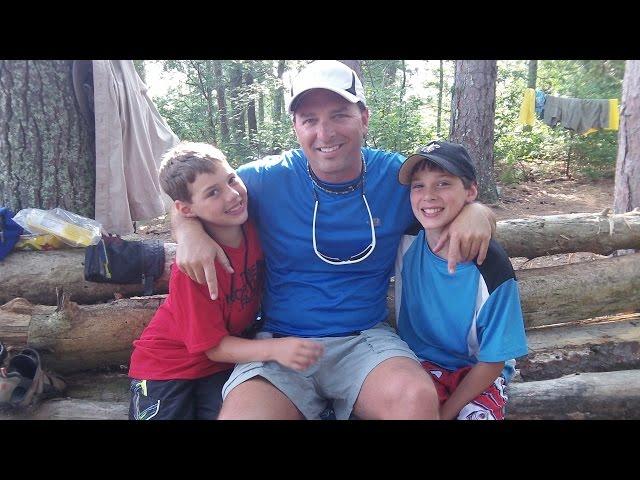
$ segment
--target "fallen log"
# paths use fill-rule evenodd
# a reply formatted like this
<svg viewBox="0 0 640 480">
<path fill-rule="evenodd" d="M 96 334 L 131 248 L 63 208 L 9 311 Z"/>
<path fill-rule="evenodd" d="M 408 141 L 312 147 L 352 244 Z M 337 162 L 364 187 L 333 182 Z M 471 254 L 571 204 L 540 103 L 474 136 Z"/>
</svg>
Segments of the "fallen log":
<svg viewBox="0 0 640 480">
<path fill-rule="evenodd" d="M 114 294 L 119 293 L 126 297 L 142 295 L 144 289 L 142 284 L 127 285 L 91 282 L 84 280 L 84 261 L 85 249 L 75 248 L 59 250 L 29 252 L 25 251 L 14 252 L 6 257 L 0 264 L 0 277 L 2 284 L 0 291 L 0 305 L 16 298 L 24 298 L 34 303 L 45 305 L 57 305 L 56 289 L 61 287 L 78 303 L 89 304 L 114 299 Z M 154 292 L 162 294 L 168 291 L 169 268 L 175 257 L 176 243 L 165 243 L 165 265 L 164 274 L 154 283 Z"/>
<path fill-rule="evenodd" d="M 165 297 L 161 295 L 118 300 L 106 304 L 88 305 L 80 305 L 69 301 L 68 295 L 63 294 L 58 307 L 33 305 L 24 299 L 15 299 L 0 307 L 0 336 L 6 344 L 16 348 L 28 345 L 39 350 L 46 367 L 63 374 L 68 372 L 86 370 L 124 364 L 128 364 L 132 349 L 132 343 L 142 332 Z"/>
<path fill-rule="evenodd" d="M 505 249 L 511 257 L 525 257 L 530 258 L 570 252 L 590 252 L 602 255 L 608 255 L 619 249 L 640 249 L 640 209 L 622 214 L 610 214 L 607 208 L 604 212 L 598 214 L 580 213 L 505 220 L 497 222 L 496 239 Z"/>
<path fill-rule="evenodd" d="M 497 223 L 496 239 L 502 244 L 511 257 L 535 257 L 553 254 L 581 251 L 608 254 L 619 249 L 640 248 L 640 210 L 619 215 L 585 214 L 560 215 L 501 221 Z M 0 293 L 0 305 L 18 296 L 35 303 L 45 305 L 56 305 L 56 288 L 61 287 L 78 303 L 88 304 L 113 299 L 115 292 L 127 297 L 143 293 L 142 285 L 128 285 L 104 284 L 85 281 L 83 272 L 84 249 L 69 249 L 45 252 L 14 252 L 0 263 L 0 278 L 2 282 Z M 160 294 L 167 293 L 169 268 L 175 257 L 176 244 L 165 242 L 165 275 L 155 283 L 155 291 Z"/>
<path fill-rule="evenodd" d="M 561 420 L 594 419 L 640 419 L 640 370 L 625 370 L 612 372 L 584 373 L 565 376 L 557 379 L 509 384 L 507 392 L 509 397 L 506 418 L 510 420 Z"/>
<path fill-rule="evenodd" d="M 640 314 L 618 316 L 615 321 L 573 323 L 569 325 L 535 328 L 527 330 L 528 355 L 517 360 L 517 368 L 523 381 L 533 381 L 557 378 L 571 373 L 612 371 L 619 370 L 640 369 Z"/>
<path fill-rule="evenodd" d="M 563 323 L 625 312 L 634 312 L 640 309 L 640 253 L 620 257 L 603 259 L 587 262 L 550 267 L 522 270 L 516 272 L 518 280 L 522 306 L 525 317 L 525 326 L 530 327 Z"/>
</svg>

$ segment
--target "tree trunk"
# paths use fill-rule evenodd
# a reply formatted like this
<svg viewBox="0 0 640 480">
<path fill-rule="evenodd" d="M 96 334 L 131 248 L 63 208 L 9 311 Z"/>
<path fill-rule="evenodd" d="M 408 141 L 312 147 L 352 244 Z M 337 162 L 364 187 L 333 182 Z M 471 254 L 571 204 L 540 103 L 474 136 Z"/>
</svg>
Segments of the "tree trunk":
<svg viewBox="0 0 640 480">
<path fill-rule="evenodd" d="M 442 103 L 444 88 L 444 71 L 443 60 L 439 60 L 439 75 L 438 92 L 437 103 L 436 134 L 438 138 L 441 138 L 441 129 L 442 107 Z"/>
<path fill-rule="evenodd" d="M 95 213 L 95 155 L 89 128 L 82 116 L 75 96 L 72 75 L 72 61 L 40 60 L 0 60 L 0 204 L 17 211 L 23 208 L 38 208 L 47 209 L 59 207 L 93 219 Z"/>
<path fill-rule="evenodd" d="M 388 60 L 386 64 L 384 71 L 383 82 L 383 87 L 388 88 L 393 87 L 394 83 L 395 83 L 398 66 L 400 60 Z"/>
<path fill-rule="evenodd" d="M 243 72 L 242 65 L 236 61 L 232 66 L 230 78 L 231 115 L 233 129 L 232 136 L 237 143 L 242 143 L 245 135 L 245 110 L 242 104 L 240 90 L 242 86 L 242 78 Z"/>
<path fill-rule="evenodd" d="M 257 148 L 257 137 L 258 131 L 256 111 L 256 103 L 251 90 L 254 80 L 252 71 L 250 66 L 245 75 L 245 83 L 250 100 L 248 101 L 247 112 L 247 116 L 249 140 L 252 148 Z"/>
<path fill-rule="evenodd" d="M 56 288 L 62 288 L 76 302 L 88 304 L 108 300 L 113 300 L 116 293 L 124 296 L 143 295 L 143 284 L 122 285 L 84 281 L 84 249 L 75 248 L 40 252 L 13 252 L 0 263 L 0 277 L 2 281 L 0 292 L 0 305 L 17 297 L 22 297 L 34 303 L 46 305 L 55 305 L 57 301 Z M 162 277 L 155 282 L 153 290 L 157 293 L 166 293 L 168 289 L 168 281 L 171 265 L 175 257 L 176 244 L 165 242 L 165 268 Z"/>
<path fill-rule="evenodd" d="M 212 89 L 210 85 L 211 79 L 211 61 L 191 61 L 192 67 L 197 72 L 198 88 L 207 105 L 207 122 L 209 129 L 208 141 L 211 143 L 216 144 L 216 122 L 212 96 Z"/>
<path fill-rule="evenodd" d="M 286 64 L 286 60 L 278 60 L 277 71 L 278 85 L 274 92 L 273 99 L 273 113 L 272 118 L 273 122 L 281 122 L 285 106 L 284 97 L 284 87 L 282 82 L 282 78 L 285 70 Z"/>
<path fill-rule="evenodd" d="M 584 213 L 504 220 L 498 222 L 495 238 L 505 249 L 510 257 L 523 257 L 532 258 L 549 255 L 573 252 L 590 252 L 602 255 L 608 255 L 620 249 L 640 248 L 640 209 L 626 214 L 610 214 L 606 211 L 600 214 L 588 214 Z"/>
<path fill-rule="evenodd" d="M 537 76 L 537 60 L 529 60 L 528 67 L 528 72 L 527 87 L 535 89 L 536 88 Z"/>
<path fill-rule="evenodd" d="M 624 213 L 640 206 L 640 76 L 640 60 L 627 60 L 625 64 L 620 121 L 619 127 L 614 199 L 615 213 Z"/>
<path fill-rule="evenodd" d="M 476 168 L 479 191 L 479 199 L 486 203 L 495 203 L 498 198 L 494 173 L 494 156 L 493 152 L 495 107 L 495 94 L 497 71 L 497 60 L 456 60 L 451 118 L 450 141 L 462 144 L 467 148 Z"/>
<path fill-rule="evenodd" d="M 228 121 L 227 116 L 227 109 L 225 97 L 225 91 L 222 70 L 222 64 L 220 60 L 213 60 L 213 69 L 216 87 L 218 112 L 220 119 L 220 129 L 223 143 L 228 143 L 230 138 Z"/>
</svg>

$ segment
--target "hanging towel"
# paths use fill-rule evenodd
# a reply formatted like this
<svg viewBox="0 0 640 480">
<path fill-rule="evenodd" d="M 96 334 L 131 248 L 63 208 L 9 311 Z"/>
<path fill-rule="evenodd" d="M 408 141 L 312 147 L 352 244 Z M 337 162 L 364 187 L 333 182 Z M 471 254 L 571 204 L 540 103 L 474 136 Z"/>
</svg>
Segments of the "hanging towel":
<svg viewBox="0 0 640 480">
<path fill-rule="evenodd" d="M 533 126 L 535 119 L 535 90 L 531 88 L 527 88 L 524 92 L 523 99 L 520 110 L 519 118 L 519 122 L 523 124 Z"/>
</svg>

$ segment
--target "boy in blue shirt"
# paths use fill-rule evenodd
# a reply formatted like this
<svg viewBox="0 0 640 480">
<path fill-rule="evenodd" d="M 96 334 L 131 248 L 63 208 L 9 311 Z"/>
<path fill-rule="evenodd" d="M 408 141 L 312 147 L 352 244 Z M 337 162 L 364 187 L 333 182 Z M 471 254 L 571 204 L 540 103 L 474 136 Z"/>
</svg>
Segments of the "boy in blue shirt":
<svg viewBox="0 0 640 480">
<path fill-rule="evenodd" d="M 426 371 L 430 374 L 438 392 L 441 419 L 504 419 L 504 410 L 507 398 L 503 388 L 514 372 L 514 358 L 528 353 L 518 289 L 514 271 L 507 255 L 499 244 L 491 240 L 486 259 L 480 266 L 473 262 L 461 263 L 453 275 L 447 269 L 448 245 L 436 254 L 432 252 L 443 229 L 454 219 L 465 205 L 474 201 L 477 196 L 476 173 L 468 153 L 462 145 L 441 141 L 432 141 L 403 162 L 398 175 L 399 183 L 410 186 L 411 209 L 423 228 L 415 235 L 405 235 L 399 248 L 396 266 L 396 305 L 398 333 L 417 355 Z"/>
</svg>

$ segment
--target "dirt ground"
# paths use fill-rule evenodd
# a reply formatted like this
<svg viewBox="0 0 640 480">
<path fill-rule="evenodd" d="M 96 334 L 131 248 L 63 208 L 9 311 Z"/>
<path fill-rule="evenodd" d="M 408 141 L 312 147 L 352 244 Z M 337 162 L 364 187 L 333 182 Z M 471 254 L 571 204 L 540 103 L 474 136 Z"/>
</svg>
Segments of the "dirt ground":
<svg viewBox="0 0 640 480">
<path fill-rule="evenodd" d="M 537 216 L 576 213 L 597 213 L 608 207 L 613 208 L 614 179 L 603 179 L 595 181 L 587 181 L 560 179 L 547 179 L 534 182 L 523 182 L 519 184 L 499 186 L 501 198 L 497 203 L 490 205 L 499 220 Z M 515 269 L 535 268 L 594 260 L 603 256 L 584 252 L 577 252 L 568 254 L 547 256 L 529 260 L 521 257 L 511 258 Z M 170 242 L 169 223 L 167 215 L 145 222 L 138 222 L 136 233 L 146 238 L 152 237 Z"/>
</svg>

